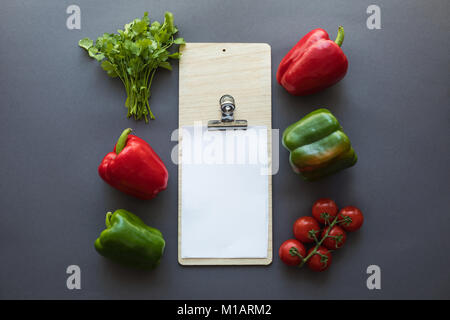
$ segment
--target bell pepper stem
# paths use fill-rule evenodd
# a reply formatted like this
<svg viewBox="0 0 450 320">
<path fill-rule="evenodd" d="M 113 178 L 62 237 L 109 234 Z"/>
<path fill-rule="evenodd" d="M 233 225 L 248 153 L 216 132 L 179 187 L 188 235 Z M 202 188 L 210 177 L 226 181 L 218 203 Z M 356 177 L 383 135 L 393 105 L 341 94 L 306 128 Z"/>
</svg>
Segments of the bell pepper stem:
<svg viewBox="0 0 450 320">
<path fill-rule="evenodd" d="M 119 154 L 124 148 L 125 147 L 128 135 L 132 132 L 132 128 L 128 128 L 124 130 L 120 136 L 116 144 L 116 154 Z"/>
<path fill-rule="evenodd" d="M 107 228 L 110 228 L 111 227 L 111 223 L 110 221 L 112 216 L 112 212 L 107 212 L 105 222 Z"/>
<path fill-rule="evenodd" d="M 338 32 L 335 42 L 339 47 L 341 47 L 344 40 L 344 35 L 345 35 L 343 26 L 339 26 L 338 31 Z"/>
</svg>

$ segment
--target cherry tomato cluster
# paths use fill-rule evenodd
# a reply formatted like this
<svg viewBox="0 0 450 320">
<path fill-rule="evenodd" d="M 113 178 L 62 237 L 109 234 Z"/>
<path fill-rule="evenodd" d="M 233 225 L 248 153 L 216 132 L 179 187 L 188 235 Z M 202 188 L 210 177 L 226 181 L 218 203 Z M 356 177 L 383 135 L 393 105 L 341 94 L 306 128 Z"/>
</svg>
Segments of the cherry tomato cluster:
<svg viewBox="0 0 450 320">
<path fill-rule="evenodd" d="M 286 240 L 280 247 L 279 252 L 280 259 L 287 265 L 295 265 L 302 266 L 306 263 L 311 270 L 320 272 L 328 269 L 332 261 L 331 251 L 339 249 L 345 244 L 347 237 L 346 232 L 352 232 L 358 230 L 362 226 L 364 218 L 362 213 L 358 208 L 350 206 L 344 207 L 338 213 L 338 208 L 336 204 L 333 200 L 324 198 L 315 202 L 312 208 L 312 216 L 305 216 L 301 217 L 295 221 L 293 228 L 295 239 Z M 307 251 L 304 244 L 310 243 L 316 244 Z M 321 223 L 323 227 L 321 230 Z"/>
</svg>

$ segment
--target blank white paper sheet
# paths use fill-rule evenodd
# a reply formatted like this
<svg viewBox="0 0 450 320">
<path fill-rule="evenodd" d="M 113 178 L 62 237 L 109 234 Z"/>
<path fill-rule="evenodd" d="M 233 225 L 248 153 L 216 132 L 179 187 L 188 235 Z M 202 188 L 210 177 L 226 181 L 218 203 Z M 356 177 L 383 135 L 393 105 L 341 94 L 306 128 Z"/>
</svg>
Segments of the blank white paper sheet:
<svg viewBox="0 0 450 320">
<path fill-rule="evenodd" d="M 245 130 L 207 131 L 207 127 L 199 126 L 182 126 L 181 153 L 181 173 L 182 177 L 181 196 L 181 258 L 266 258 L 268 254 L 268 224 L 269 220 L 268 207 L 269 203 L 268 194 L 269 177 L 268 170 L 267 128 L 262 126 L 252 126 Z"/>
</svg>

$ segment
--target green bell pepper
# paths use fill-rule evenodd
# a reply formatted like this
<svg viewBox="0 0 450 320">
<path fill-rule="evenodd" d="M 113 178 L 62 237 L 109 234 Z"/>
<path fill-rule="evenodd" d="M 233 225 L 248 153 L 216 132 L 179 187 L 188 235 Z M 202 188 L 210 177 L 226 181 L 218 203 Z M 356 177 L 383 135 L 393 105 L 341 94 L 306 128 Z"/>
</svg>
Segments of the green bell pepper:
<svg viewBox="0 0 450 320">
<path fill-rule="evenodd" d="M 165 244 L 162 234 L 159 230 L 148 226 L 137 216 L 123 209 L 117 209 L 114 213 L 108 212 L 106 215 L 106 228 L 95 241 L 95 248 L 99 254 L 123 264 L 140 268 L 151 269 L 158 265 L 162 256 L 164 250 Z"/>
<path fill-rule="evenodd" d="M 321 108 L 310 113 L 297 122 L 292 124 L 283 131 L 282 143 L 284 147 L 290 151 L 290 163 L 295 172 L 299 173 L 305 180 L 310 181 L 318 179 L 354 165 L 357 161 L 357 155 L 352 147 L 349 139 L 343 131 L 338 121 L 329 110 Z"/>
</svg>

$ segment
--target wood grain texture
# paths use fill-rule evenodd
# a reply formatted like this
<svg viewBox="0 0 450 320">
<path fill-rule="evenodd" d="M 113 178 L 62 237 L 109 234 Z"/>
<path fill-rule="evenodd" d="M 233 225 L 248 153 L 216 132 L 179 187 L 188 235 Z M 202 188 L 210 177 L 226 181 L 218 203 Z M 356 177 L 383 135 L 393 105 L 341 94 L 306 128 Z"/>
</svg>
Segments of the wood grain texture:
<svg viewBox="0 0 450 320">
<path fill-rule="evenodd" d="M 219 100 L 222 95 L 229 94 L 233 96 L 236 104 L 235 119 L 247 119 L 249 125 L 262 125 L 267 126 L 268 134 L 268 148 L 270 162 L 272 153 L 271 126 L 271 49 L 268 44 L 260 43 L 188 43 L 180 48 L 182 55 L 180 62 L 179 83 L 179 127 L 194 125 L 200 120 L 204 126 L 209 119 L 220 119 Z M 268 211 L 269 217 L 268 253 L 266 258 L 181 258 L 181 224 L 182 210 L 181 205 L 182 187 L 181 174 L 182 166 L 178 165 L 178 183 L 178 262 L 183 265 L 266 265 L 272 263 L 272 176 L 268 175 L 269 205 Z M 181 147 L 181 130 L 179 130 L 179 152 L 178 157 L 180 165 L 182 152 Z"/>
</svg>

